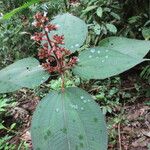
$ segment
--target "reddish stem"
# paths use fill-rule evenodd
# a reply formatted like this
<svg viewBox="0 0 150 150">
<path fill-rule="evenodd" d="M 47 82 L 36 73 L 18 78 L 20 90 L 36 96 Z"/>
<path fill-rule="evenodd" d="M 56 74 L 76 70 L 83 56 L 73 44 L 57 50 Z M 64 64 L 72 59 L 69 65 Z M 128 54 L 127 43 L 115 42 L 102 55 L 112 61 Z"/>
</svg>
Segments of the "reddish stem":
<svg viewBox="0 0 150 150">
<path fill-rule="evenodd" d="M 64 76 L 63 71 L 62 65 L 57 56 L 55 53 L 55 52 L 52 53 L 54 54 L 57 64 L 58 64 L 60 69 L 59 68 L 59 73 L 61 73 L 62 85 L 61 86 L 62 92 L 64 92 L 65 86 Z M 47 38 L 49 44 L 51 48 L 53 47 L 51 43 L 51 39 L 50 41 L 47 31 L 45 31 L 45 34 Z"/>
<path fill-rule="evenodd" d="M 54 55 L 57 63 L 60 69 L 59 70 L 60 74 L 62 72 L 62 68 L 58 58 L 55 52 L 53 52 Z M 45 31 L 45 34 L 47 38 L 47 40 L 51 48 L 53 47 L 51 43 L 51 39 L 50 41 L 47 31 Z"/>
</svg>

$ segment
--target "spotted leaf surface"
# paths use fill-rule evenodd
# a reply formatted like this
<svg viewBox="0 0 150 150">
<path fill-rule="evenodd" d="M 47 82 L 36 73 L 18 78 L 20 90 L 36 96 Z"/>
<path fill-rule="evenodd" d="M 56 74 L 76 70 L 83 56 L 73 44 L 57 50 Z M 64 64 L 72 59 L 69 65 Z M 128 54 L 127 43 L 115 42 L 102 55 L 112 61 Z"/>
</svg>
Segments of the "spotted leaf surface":
<svg viewBox="0 0 150 150">
<path fill-rule="evenodd" d="M 49 150 L 47 149 L 54 150 L 107 150 L 107 137 L 106 126 L 103 114 L 101 112 L 99 107 L 88 93 L 76 87 L 67 88 L 63 94 L 61 91 L 56 92 L 52 92 L 43 99 L 39 104 L 33 116 L 31 128 L 31 132 L 33 147 L 36 150 Z"/>
<path fill-rule="evenodd" d="M 132 56 L 121 53 L 122 52 L 114 51 L 113 50 L 103 47 L 94 47 L 96 48 L 89 49 L 82 52 L 81 53 L 79 57 L 79 62 L 78 64 L 73 70 L 74 73 L 85 79 L 104 79 L 118 74 L 127 70 L 143 61 L 142 59 L 132 57 Z"/>
<path fill-rule="evenodd" d="M 144 61 L 143 57 L 147 54 L 150 49 L 150 43 L 149 41 L 135 40 L 125 38 L 115 37 L 109 37 L 111 38 L 104 39 L 100 44 L 101 47 L 97 47 L 86 50 L 82 52 L 81 53 L 79 57 L 79 62 L 77 66 L 73 69 L 73 72 L 83 78 L 88 79 L 104 79 L 121 73 L 127 70 Z"/>
<path fill-rule="evenodd" d="M 45 72 L 39 64 L 38 60 L 37 60 L 34 58 L 26 58 L 21 60 L 20 60 L 12 64 L 5 68 L 0 71 L 0 93 L 4 93 L 11 92 L 15 91 L 23 87 L 32 88 L 34 88 L 42 83 L 48 79 L 49 75 L 47 72 Z"/>
<path fill-rule="evenodd" d="M 56 25 L 58 29 L 55 31 L 51 32 L 51 34 L 48 34 L 51 36 L 55 34 L 62 35 L 64 35 L 65 39 L 64 41 L 65 43 L 64 47 L 72 51 L 74 51 L 78 49 L 78 48 L 82 46 L 85 41 L 88 32 L 87 27 L 87 26 L 84 21 L 68 13 L 60 15 L 59 15 L 54 18 L 54 20 L 52 20 L 52 23 Z"/>
</svg>

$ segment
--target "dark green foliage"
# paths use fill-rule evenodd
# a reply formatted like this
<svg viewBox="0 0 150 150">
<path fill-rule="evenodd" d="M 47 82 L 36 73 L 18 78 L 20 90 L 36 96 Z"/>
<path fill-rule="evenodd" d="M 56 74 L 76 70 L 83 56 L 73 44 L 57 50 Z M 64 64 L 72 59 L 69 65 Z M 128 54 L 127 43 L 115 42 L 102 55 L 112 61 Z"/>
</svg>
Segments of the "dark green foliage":
<svg viewBox="0 0 150 150">
<path fill-rule="evenodd" d="M 118 24 L 121 20 L 120 12 L 121 10 L 119 9 L 121 9 L 120 5 L 118 1 L 113 1 L 107 0 L 109 1 L 103 0 L 105 1 L 99 0 L 94 0 L 92 1 L 88 1 L 88 3 L 85 3 L 84 6 L 84 10 L 82 10 L 82 14 L 81 17 L 84 18 L 89 25 L 90 33 L 88 40 L 91 44 L 97 45 L 99 40 L 107 36 L 116 34 L 118 30 Z"/>
<path fill-rule="evenodd" d="M 144 0 L 131 0 L 133 1 L 127 0 L 120 1 L 118 0 L 113 1 L 111 0 L 91 0 L 93 1 L 85 0 L 80 1 L 83 3 L 80 11 L 82 11 L 82 15 L 81 15 L 86 21 L 86 22 L 90 24 L 90 33 L 88 41 L 89 41 L 93 44 L 97 45 L 99 40 L 103 38 L 113 34 L 133 38 L 143 38 L 142 33 L 143 28 L 148 28 L 150 24 L 149 19 L 149 10 L 148 5 L 149 7 L 149 2 Z M 84 11 L 83 9 L 84 6 Z"/>
<path fill-rule="evenodd" d="M 24 3 L 30 1 L 28 0 L 12 0 L 6 1 L 8 0 L 2 0 L 4 1 L 0 1 L 0 5 L 1 3 L 0 8 L 1 12 L 4 12 L 2 13 L 8 12 L 8 9 L 10 11 L 18 7 L 19 7 L 24 4 Z"/>
<path fill-rule="evenodd" d="M 26 3 L 25 3 L 21 6 L 12 10 L 11 12 L 5 14 L 2 19 L 6 20 L 9 19 L 17 13 L 23 10 L 24 9 L 25 9 L 36 3 L 37 3 L 41 0 L 29 0 L 31 1 L 26 1 Z M 9 3 L 9 5 L 10 5 L 10 4 Z"/>
<path fill-rule="evenodd" d="M 13 63 L 11 62 L 15 60 L 13 59 L 17 59 L 25 57 L 30 54 L 31 55 L 33 55 L 33 51 L 35 51 L 35 45 L 33 45 L 33 41 L 30 40 L 30 27 L 31 27 L 28 21 L 28 19 L 23 19 L 15 17 L 15 18 L 5 22 L 0 26 L 0 46 L 1 44 L 0 51 L 0 58 L 4 59 L 3 60 L 3 63 L 2 61 L 0 62 L 1 66 L 0 67 L 4 65 L 4 66 L 8 64 Z"/>
</svg>

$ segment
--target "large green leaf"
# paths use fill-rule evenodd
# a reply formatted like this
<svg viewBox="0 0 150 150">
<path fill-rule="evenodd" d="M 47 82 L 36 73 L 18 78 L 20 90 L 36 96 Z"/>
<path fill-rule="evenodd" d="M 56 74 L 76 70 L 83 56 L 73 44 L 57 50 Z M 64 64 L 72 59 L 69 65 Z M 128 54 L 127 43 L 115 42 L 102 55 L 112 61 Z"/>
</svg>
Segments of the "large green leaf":
<svg viewBox="0 0 150 150">
<path fill-rule="evenodd" d="M 116 75 L 125 71 L 144 61 L 143 57 L 147 54 L 150 48 L 150 43 L 149 41 L 145 41 L 129 39 L 125 38 L 118 37 L 112 37 L 105 39 L 100 43 L 101 47 L 97 47 L 81 52 L 80 56 L 79 57 L 79 62 L 77 66 L 73 69 L 74 73 L 86 79 L 103 79 Z"/>
<path fill-rule="evenodd" d="M 46 71 L 44 71 L 42 67 L 39 64 L 38 60 L 37 60 L 34 58 L 26 58 L 21 60 L 20 60 L 1 70 L 0 73 L 0 93 L 4 93 L 11 92 L 15 91 L 23 87 L 32 88 L 34 88 L 42 83 L 48 79 L 49 75 Z"/>
<path fill-rule="evenodd" d="M 10 12 L 5 14 L 2 19 L 6 19 L 5 20 L 9 19 L 17 13 L 26 8 L 27 8 L 32 5 L 36 3 L 40 2 L 40 0 L 30 0 L 30 1 L 15 9 Z"/>
<path fill-rule="evenodd" d="M 39 104 L 33 116 L 31 128 L 31 132 L 33 147 L 36 150 L 49 150 L 47 149 L 54 150 L 107 150 L 107 135 L 106 126 L 103 114 L 101 112 L 99 107 L 88 93 L 78 88 L 75 87 L 71 88 L 67 88 L 63 94 L 61 91 L 56 92 L 52 92 L 43 99 Z"/>
<path fill-rule="evenodd" d="M 88 33 L 87 26 L 84 21 L 79 18 L 76 17 L 68 13 L 64 13 L 66 14 L 59 15 L 54 18 L 54 20 L 52 20 L 52 23 L 56 24 L 58 28 L 58 30 L 51 32 L 52 33 L 48 35 L 52 35 L 56 34 L 60 35 L 64 35 L 65 39 L 65 43 L 64 47 L 68 49 L 73 51 L 77 50 L 80 46 L 82 46 L 85 41 L 87 34 Z"/>
</svg>

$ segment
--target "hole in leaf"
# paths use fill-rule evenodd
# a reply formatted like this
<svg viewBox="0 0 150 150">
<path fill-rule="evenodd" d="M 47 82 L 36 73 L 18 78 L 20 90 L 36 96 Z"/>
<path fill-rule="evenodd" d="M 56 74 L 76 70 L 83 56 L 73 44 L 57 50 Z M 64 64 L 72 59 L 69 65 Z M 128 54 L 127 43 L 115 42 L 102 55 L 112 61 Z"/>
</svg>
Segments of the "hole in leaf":
<svg viewBox="0 0 150 150">
<path fill-rule="evenodd" d="M 26 67 L 27 71 L 31 71 L 31 68 L 30 67 Z"/>
</svg>

